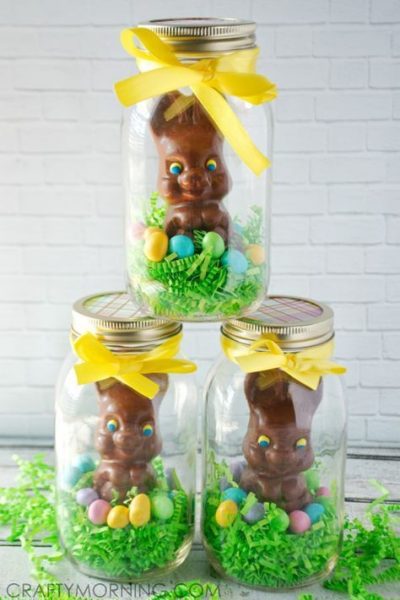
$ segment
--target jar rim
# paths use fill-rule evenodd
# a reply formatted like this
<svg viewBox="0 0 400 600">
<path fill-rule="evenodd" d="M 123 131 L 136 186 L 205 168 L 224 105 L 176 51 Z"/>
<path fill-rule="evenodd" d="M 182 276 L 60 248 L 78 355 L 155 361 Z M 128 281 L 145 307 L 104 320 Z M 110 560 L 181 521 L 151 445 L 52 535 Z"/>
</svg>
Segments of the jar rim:
<svg viewBox="0 0 400 600">
<path fill-rule="evenodd" d="M 74 338 L 88 332 L 93 333 L 108 346 L 125 351 L 130 347 L 145 346 L 161 342 L 179 333 L 182 329 L 181 323 L 148 316 L 135 306 L 126 292 L 120 291 L 112 291 L 88 295 L 79 299 L 73 304 L 72 313 L 71 333 Z"/>
<path fill-rule="evenodd" d="M 137 26 L 148 29 L 155 33 L 165 42 L 169 44 L 178 55 L 206 54 L 221 53 L 256 47 L 255 38 L 256 23 L 250 20 L 235 18 L 186 17 L 180 18 L 155 19 L 141 22 Z"/>
<path fill-rule="evenodd" d="M 249 345 L 261 336 L 265 337 L 274 341 L 284 350 L 300 350 L 304 348 L 320 345 L 332 339 L 334 335 L 334 313 L 330 306 L 314 300 L 295 296 L 282 296 L 272 295 L 266 297 L 258 309 L 252 313 L 242 318 L 228 320 L 221 325 L 221 334 L 245 345 Z"/>
</svg>

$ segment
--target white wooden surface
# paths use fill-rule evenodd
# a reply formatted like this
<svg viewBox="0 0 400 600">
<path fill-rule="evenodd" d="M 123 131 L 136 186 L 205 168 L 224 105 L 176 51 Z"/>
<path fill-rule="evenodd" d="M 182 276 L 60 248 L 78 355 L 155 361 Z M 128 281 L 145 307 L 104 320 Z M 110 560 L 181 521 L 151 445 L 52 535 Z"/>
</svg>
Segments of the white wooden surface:
<svg viewBox="0 0 400 600">
<path fill-rule="evenodd" d="M 347 512 L 352 515 L 362 514 L 366 505 L 379 494 L 368 481 L 375 478 L 390 490 L 392 502 L 400 502 L 400 449 L 366 449 L 358 448 L 349 450 L 347 463 L 346 496 Z M 295 600 L 300 592 L 294 591 L 274 594 L 257 591 L 216 579 L 209 566 L 197 533 L 195 542 L 187 561 L 174 573 L 159 579 L 157 583 L 163 584 L 165 588 L 160 587 L 159 591 L 173 587 L 176 583 L 194 579 L 205 581 L 212 581 L 220 586 L 221 600 L 248 598 L 250 600 L 259 600 L 266 598 L 281 600 Z M 7 542 L 5 532 L 0 530 L 0 593 L 6 597 L 7 589 L 10 583 L 30 585 L 35 586 L 35 582 L 30 578 L 28 561 L 19 544 Z M 45 453 L 48 461 L 52 463 L 54 456 L 53 449 L 48 447 L 38 448 L 16 446 L 0 448 L 0 487 L 8 486 L 13 484 L 17 469 L 12 458 L 14 453 L 24 458 L 30 458 L 39 451 Z M 97 583 L 97 597 L 108 597 L 103 595 L 107 582 L 87 577 L 78 572 L 68 561 L 65 560 L 57 566 L 56 573 L 60 581 L 69 586 L 79 584 L 82 590 L 89 584 L 91 591 Z M 319 584 L 301 590 L 302 593 L 313 593 L 315 600 L 340 600 L 343 596 L 327 591 Z M 138 590 L 125 593 L 122 588 L 116 589 L 112 597 L 126 600 L 130 598 L 147 598 L 146 592 Z M 377 586 L 375 590 L 392 598 L 400 598 L 400 590 L 397 584 Z M 23 587 L 10 587 L 12 593 Z M 30 597 L 29 593 L 27 588 L 26 597 Z"/>
</svg>

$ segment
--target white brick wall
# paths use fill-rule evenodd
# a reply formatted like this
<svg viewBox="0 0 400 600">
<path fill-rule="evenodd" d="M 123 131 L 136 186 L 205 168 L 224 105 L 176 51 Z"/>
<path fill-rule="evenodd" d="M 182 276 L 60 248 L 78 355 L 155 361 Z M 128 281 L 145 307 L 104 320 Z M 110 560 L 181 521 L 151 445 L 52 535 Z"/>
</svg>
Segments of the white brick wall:
<svg viewBox="0 0 400 600">
<path fill-rule="evenodd" d="M 253 18 L 259 22 L 258 39 L 262 52 L 261 69 L 279 84 L 281 92 L 275 107 L 276 137 L 272 267 L 272 291 L 312 296 L 330 302 L 336 310 L 337 355 L 349 365 L 350 437 L 354 443 L 387 445 L 400 443 L 400 0 L 191 0 L 190 7 L 180 0 L 113 0 L 1 0 L 0 11 L 0 325 L 3 333 L 0 339 L 0 436 L 42 438 L 52 435 L 53 383 L 67 344 L 71 302 L 87 292 L 123 287 L 122 206 L 119 147 L 119 106 L 111 92 L 112 82 L 132 72 L 132 63 L 119 46 L 119 29 L 145 18 L 186 15 L 232 15 Z M 213 359 L 207 351 L 218 346 L 217 326 L 187 326 L 186 350 L 200 365 L 200 382 Z"/>
</svg>

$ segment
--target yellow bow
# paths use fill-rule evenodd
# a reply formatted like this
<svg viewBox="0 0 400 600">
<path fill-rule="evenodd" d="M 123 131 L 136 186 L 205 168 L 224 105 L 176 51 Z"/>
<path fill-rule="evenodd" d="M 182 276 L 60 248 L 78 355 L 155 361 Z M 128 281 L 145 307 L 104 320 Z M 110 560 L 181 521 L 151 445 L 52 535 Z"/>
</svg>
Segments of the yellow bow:
<svg viewBox="0 0 400 600">
<path fill-rule="evenodd" d="M 174 52 L 153 32 L 144 28 L 137 27 L 123 30 L 121 34 L 121 42 L 124 49 L 137 59 L 138 69 L 144 72 L 115 83 L 115 91 L 118 98 L 124 106 L 130 106 L 138 102 L 184 87 L 189 87 L 220 130 L 224 137 L 247 166 L 258 175 L 271 163 L 257 148 L 225 98 L 223 94 L 235 96 L 255 105 L 273 100 L 277 94 L 277 87 L 265 77 L 255 73 L 255 62 L 259 52 L 258 48 L 237 51 L 217 58 L 199 60 L 191 64 L 180 62 Z M 187 105 L 186 101 L 176 103 L 175 107 L 167 112 L 166 118 L 170 119 Z M 147 51 L 140 50 L 133 41 L 133 36 L 137 37 Z"/>
<path fill-rule="evenodd" d="M 159 385 L 144 375 L 151 373 L 189 373 L 196 370 L 196 365 L 190 361 L 174 358 L 178 351 L 182 335 L 179 334 L 169 339 L 151 351 L 137 354 L 114 354 L 92 334 L 88 332 L 82 335 L 71 343 L 76 354 L 83 362 L 78 364 L 74 368 L 79 384 L 98 382 L 111 377 L 116 379 L 148 398 L 153 398 L 159 390 Z"/>
<path fill-rule="evenodd" d="M 320 376 L 328 374 L 342 374 L 346 372 L 346 368 L 330 360 L 333 352 L 333 341 L 296 353 L 284 353 L 280 347 L 274 341 L 262 337 L 249 346 L 244 345 L 222 336 L 221 342 L 224 352 L 229 359 L 238 364 L 242 370 L 248 373 L 268 371 L 274 369 L 280 369 L 304 385 L 314 390 L 318 387 Z"/>
</svg>

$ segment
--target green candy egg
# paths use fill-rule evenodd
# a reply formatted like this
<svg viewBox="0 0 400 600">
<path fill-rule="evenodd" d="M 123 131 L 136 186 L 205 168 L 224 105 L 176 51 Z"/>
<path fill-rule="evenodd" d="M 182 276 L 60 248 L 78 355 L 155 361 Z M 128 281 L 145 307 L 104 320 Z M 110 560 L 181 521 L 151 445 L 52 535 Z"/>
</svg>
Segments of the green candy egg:
<svg viewBox="0 0 400 600">
<path fill-rule="evenodd" d="M 284 510 L 280 509 L 276 509 L 275 515 L 271 521 L 270 526 L 273 531 L 279 532 L 283 532 L 287 530 L 289 526 L 290 522 L 289 516 Z"/>
<path fill-rule="evenodd" d="M 213 258 L 219 258 L 224 253 L 225 249 L 225 244 L 223 239 L 218 233 L 214 232 L 208 232 L 204 237 L 202 243 L 203 250 L 210 252 Z"/>
<path fill-rule="evenodd" d="M 174 504 L 172 500 L 166 495 L 162 494 L 156 494 L 151 500 L 151 507 L 152 513 L 154 517 L 160 520 L 167 520 L 171 518 L 174 512 Z"/>
</svg>

